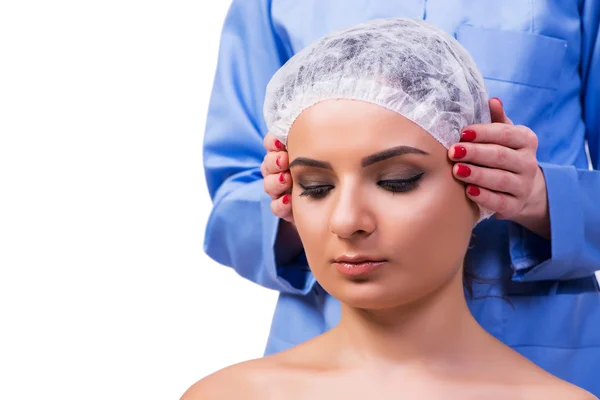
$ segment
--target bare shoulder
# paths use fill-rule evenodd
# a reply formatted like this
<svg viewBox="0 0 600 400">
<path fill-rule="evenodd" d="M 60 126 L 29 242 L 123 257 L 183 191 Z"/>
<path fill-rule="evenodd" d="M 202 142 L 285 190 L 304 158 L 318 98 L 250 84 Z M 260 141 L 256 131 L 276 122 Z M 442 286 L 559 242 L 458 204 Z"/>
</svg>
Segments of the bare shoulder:
<svg viewBox="0 0 600 400">
<path fill-rule="evenodd" d="M 200 380 L 191 386 L 183 395 L 180 400 L 231 399 L 238 399 L 242 398 L 250 400 L 257 399 L 263 399 L 268 397 L 268 386 L 269 377 L 273 373 L 274 367 L 268 359 L 257 359 L 236 364 L 218 371 Z"/>
<path fill-rule="evenodd" d="M 509 357 L 503 357 L 505 363 L 499 364 L 500 370 L 494 371 L 503 375 L 503 380 L 511 386 L 515 387 L 525 400 L 531 400 L 598 400 L 598 398 L 589 392 L 550 373 L 517 352 L 512 350 Z M 510 354 L 505 352 L 506 355 Z"/>
<path fill-rule="evenodd" d="M 561 400 L 565 399 L 574 400 L 599 400 L 596 396 L 581 388 L 554 376 L 548 373 L 541 383 L 530 387 L 529 387 L 527 399 L 536 400 Z"/>
<path fill-rule="evenodd" d="M 565 381 L 555 378 L 555 382 L 549 385 L 545 389 L 545 395 L 544 399 L 551 400 L 560 400 L 564 399 L 577 400 L 598 400 L 598 398 L 589 392 L 579 387 Z"/>
<path fill-rule="evenodd" d="M 198 381 L 187 390 L 181 398 L 181 400 L 227 399 L 262 400 L 269 398 L 290 398 L 290 393 L 296 393 L 307 387 L 312 387 L 311 383 L 315 375 L 325 370 L 330 370 L 328 352 L 322 349 L 327 349 L 328 342 L 324 342 L 321 336 L 284 351 L 265 357 L 240 363 L 223 369 Z"/>
</svg>

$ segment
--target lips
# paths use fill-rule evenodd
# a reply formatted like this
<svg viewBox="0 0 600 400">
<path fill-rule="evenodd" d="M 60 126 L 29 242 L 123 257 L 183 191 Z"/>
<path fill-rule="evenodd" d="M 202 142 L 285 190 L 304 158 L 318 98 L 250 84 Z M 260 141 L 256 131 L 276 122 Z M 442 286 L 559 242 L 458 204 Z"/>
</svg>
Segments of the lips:
<svg viewBox="0 0 600 400">
<path fill-rule="evenodd" d="M 364 255 L 360 254 L 354 255 L 345 255 L 335 258 L 332 262 L 339 263 L 353 263 L 357 264 L 367 262 L 382 262 L 387 260 L 382 258 Z"/>
<path fill-rule="evenodd" d="M 374 271 L 387 262 L 384 258 L 362 255 L 346 255 L 335 258 L 332 262 L 338 271 L 344 275 L 349 276 L 358 276 L 365 275 Z"/>
</svg>

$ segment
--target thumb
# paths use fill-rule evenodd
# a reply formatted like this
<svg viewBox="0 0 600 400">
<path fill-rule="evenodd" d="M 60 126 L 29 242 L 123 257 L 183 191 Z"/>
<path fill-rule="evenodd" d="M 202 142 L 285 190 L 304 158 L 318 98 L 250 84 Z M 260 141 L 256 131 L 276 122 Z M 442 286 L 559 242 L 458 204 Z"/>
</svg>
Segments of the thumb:
<svg viewBox="0 0 600 400">
<path fill-rule="evenodd" d="M 492 123 L 503 123 L 507 124 L 514 125 L 514 124 L 506 114 L 502 103 L 500 99 L 494 97 L 488 101 L 491 117 Z"/>
</svg>

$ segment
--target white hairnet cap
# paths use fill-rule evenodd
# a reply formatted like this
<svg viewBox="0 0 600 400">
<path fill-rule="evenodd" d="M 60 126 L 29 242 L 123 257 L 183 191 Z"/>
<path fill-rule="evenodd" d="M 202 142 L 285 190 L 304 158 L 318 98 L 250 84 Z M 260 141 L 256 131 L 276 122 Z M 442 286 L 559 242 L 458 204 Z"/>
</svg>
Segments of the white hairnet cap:
<svg viewBox="0 0 600 400">
<path fill-rule="evenodd" d="M 267 87 L 264 109 L 264 116 L 269 132 L 286 145 L 290 127 L 303 110 L 321 101 L 332 99 L 352 99 L 376 104 L 398 113 L 417 124 L 447 148 L 460 141 L 460 130 L 467 125 L 491 122 L 487 94 L 482 76 L 469 54 L 455 39 L 440 29 L 424 21 L 404 18 L 389 18 L 373 20 L 330 33 L 296 54 L 273 76 Z M 482 219 L 489 217 L 492 213 L 482 209 Z"/>
</svg>

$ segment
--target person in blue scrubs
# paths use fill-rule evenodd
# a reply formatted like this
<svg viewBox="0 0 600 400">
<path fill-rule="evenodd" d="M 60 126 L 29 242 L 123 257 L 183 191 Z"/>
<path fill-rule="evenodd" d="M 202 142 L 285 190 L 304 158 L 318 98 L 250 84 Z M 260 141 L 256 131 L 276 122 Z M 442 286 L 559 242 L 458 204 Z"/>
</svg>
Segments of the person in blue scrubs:
<svg viewBox="0 0 600 400">
<path fill-rule="evenodd" d="M 214 204 L 206 229 L 205 252 L 217 262 L 233 267 L 241 276 L 280 293 L 265 354 L 272 354 L 299 344 L 337 325 L 340 315 L 339 302 L 322 290 L 310 272 L 293 226 L 271 212 L 272 201 L 284 203 L 285 196 L 274 199 L 265 193 L 261 165 L 266 154 L 263 143 L 267 130 L 261 114 L 266 87 L 272 75 L 294 54 L 325 33 L 367 20 L 386 17 L 409 17 L 427 20 L 455 36 L 473 57 L 484 77 L 490 96 L 501 98 L 508 118 L 503 122 L 526 126 L 520 132 L 534 131 L 538 139 L 537 160 L 543 174 L 548 217 L 547 225 L 513 216 L 505 219 L 493 218 L 478 224 L 470 261 L 477 276 L 469 306 L 477 321 L 491 334 L 548 371 L 599 396 L 600 390 L 600 295 L 593 273 L 600 268 L 600 172 L 588 168 L 599 169 L 600 157 L 600 2 L 593 0 L 536 2 L 532 0 L 490 1 L 435 1 L 334 0 L 328 1 L 248 0 L 233 1 L 224 25 L 218 64 L 205 132 L 204 161 L 207 182 Z M 463 146 L 471 156 L 482 143 L 475 142 Z M 485 193 L 486 184 L 479 184 L 481 193 Z"/>
</svg>

